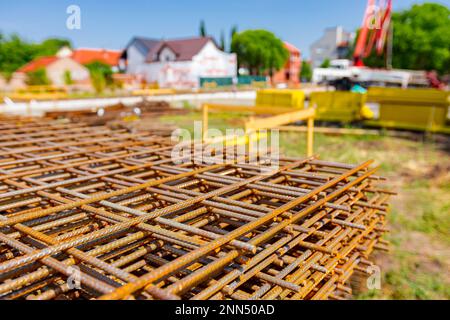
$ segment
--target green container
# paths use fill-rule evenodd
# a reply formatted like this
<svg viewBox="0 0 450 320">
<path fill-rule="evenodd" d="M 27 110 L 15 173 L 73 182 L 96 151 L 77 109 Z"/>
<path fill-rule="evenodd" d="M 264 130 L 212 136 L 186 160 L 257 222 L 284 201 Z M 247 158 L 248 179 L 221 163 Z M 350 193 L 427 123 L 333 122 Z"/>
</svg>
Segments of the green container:
<svg viewBox="0 0 450 320">
<path fill-rule="evenodd" d="M 231 77 L 201 77 L 200 80 L 200 86 L 203 87 L 207 86 L 209 83 L 209 85 L 213 85 L 217 87 L 232 86 L 233 84 L 233 78 Z"/>
<path fill-rule="evenodd" d="M 259 83 L 265 83 L 267 82 L 267 78 L 264 76 L 252 76 L 248 75 L 250 76 L 239 76 L 238 79 L 238 84 L 241 85 L 251 85 L 256 82 Z"/>
</svg>

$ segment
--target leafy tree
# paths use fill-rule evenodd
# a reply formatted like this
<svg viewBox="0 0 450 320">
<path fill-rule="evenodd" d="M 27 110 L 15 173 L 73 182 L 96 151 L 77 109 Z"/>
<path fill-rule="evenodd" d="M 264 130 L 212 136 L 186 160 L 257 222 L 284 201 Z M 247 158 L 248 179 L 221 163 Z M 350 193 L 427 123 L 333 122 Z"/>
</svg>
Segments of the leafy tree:
<svg viewBox="0 0 450 320">
<path fill-rule="evenodd" d="M 92 70 L 94 71 L 90 71 L 90 74 L 92 85 L 94 88 L 96 93 L 103 93 L 106 87 L 106 81 L 104 75 L 98 70 Z"/>
<path fill-rule="evenodd" d="M 65 85 L 72 85 L 74 83 L 72 78 L 71 73 L 69 70 L 66 70 L 64 73 L 63 78 L 64 76 L 64 81 Z"/>
<path fill-rule="evenodd" d="M 54 38 L 50 38 L 37 45 L 37 52 L 35 57 L 42 56 L 51 56 L 56 54 L 60 49 L 64 47 L 68 47 L 71 48 L 71 44 L 69 40 L 63 39 Z"/>
<path fill-rule="evenodd" d="M 51 83 L 47 76 L 46 71 L 46 70 L 42 68 L 35 71 L 27 73 L 27 77 L 26 81 L 27 85 L 50 85 Z"/>
<path fill-rule="evenodd" d="M 35 48 L 31 45 L 22 40 L 19 36 L 14 34 L 8 37 L 0 33 L 0 71 L 4 73 L 8 76 L 13 73 L 13 72 L 33 59 L 35 55 Z"/>
<path fill-rule="evenodd" d="M 238 28 L 235 24 L 231 29 L 230 34 L 230 42 L 229 40 L 230 48 L 230 52 L 231 50 L 231 46 L 232 40 L 234 36 L 234 35 L 238 33 Z"/>
<path fill-rule="evenodd" d="M 423 4 L 413 5 L 410 9 L 393 13 L 392 19 L 393 23 L 393 55 L 392 63 L 394 68 L 418 70 L 436 70 L 441 74 L 450 73 L 450 9 L 446 6 L 434 3 L 425 3 Z M 374 52 L 373 54 L 364 60 L 366 65 L 374 67 L 383 67 L 385 64 L 385 56 L 377 56 Z"/>
<path fill-rule="evenodd" d="M 38 57 L 54 55 L 63 46 L 72 46 L 68 40 L 58 39 L 49 39 L 39 44 L 31 43 L 24 40 L 16 34 L 14 34 L 7 36 L 0 32 L 0 72 L 4 73 L 8 77 L 19 68 Z"/>
<path fill-rule="evenodd" d="M 230 35 L 231 37 L 231 41 L 233 37 L 233 36 L 238 33 L 238 28 L 235 24 L 231 29 Z"/>
<path fill-rule="evenodd" d="M 108 65 L 98 61 L 96 61 L 85 65 L 88 69 L 90 73 L 91 81 L 94 88 L 97 93 L 101 93 L 105 90 L 107 86 L 113 85 L 113 79 L 112 77 L 113 73 L 111 67 Z"/>
<path fill-rule="evenodd" d="M 326 58 L 322 63 L 320 66 L 320 68 L 329 68 L 331 64 L 330 59 Z"/>
<path fill-rule="evenodd" d="M 272 33 L 265 30 L 248 30 L 243 32 L 235 34 L 232 40 L 231 51 L 237 54 L 239 65 L 247 67 L 252 75 L 260 75 L 268 72 L 270 76 L 275 71 L 281 69 L 285 64 L 289 56 L 289 52 L 284 46 L 283 42 Z"/>
<path fill-rule="evenodd" d="M 312 69 L 311 64 L 306 61 L 302 61 L 302 64 L 300 76 L 300 80 L 303 81 L 310 82 L 312 78 Z"/>
<path fill-rule="evenodd" d="M 207 35 L 206 27 L 205 22 L 204 20 L 201 20 L 200 25 L 200 36 L 202 37 L 206 37 Z"/>
<path fill-rule="evenodd" d="M 220 37 L 220 47 L 222 51 L 225 51 L 226 47 L 225 40 L 225 36 L 223 31 L 222 30 Z"/>
</svg>

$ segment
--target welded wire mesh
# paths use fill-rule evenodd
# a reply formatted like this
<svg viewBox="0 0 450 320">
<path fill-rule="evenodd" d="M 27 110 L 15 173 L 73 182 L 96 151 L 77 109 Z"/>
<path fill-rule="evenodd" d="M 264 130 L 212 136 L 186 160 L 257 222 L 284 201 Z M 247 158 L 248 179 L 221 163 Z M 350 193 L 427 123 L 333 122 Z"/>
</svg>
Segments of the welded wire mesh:
<svg viewBox="0 0 450 320">
<path fill-rule="evenodd" d="M 131 133 L 124 130 L 113 130 L 103 126 L 94 127 L 81 123 L 59 122 L 51 120 L 2 117 L 0 121 L 0 298 L 5 299 L 308 299 L 339 299 L 351 297 L 350 278 L 355 271 L 366 272 L 372 264 L 369 257 L 374 249 L 386 249 L 386 242 L 381 239 L 386 230 L 387 201 L 392 193 L 376 186 L 383 179 L 376 175 L 369 161 L 356 166 L 311 159 L 280 158 L 279 169 L 268 168 L 264 156 L 252 161 L 218 161 L 214 164 L 197 162 L 193 153 L 174 159 L 171 140 L 146 132 Z M 216 150 L 217 160 L 225 158 L 226 150 Z"/>
</svg>

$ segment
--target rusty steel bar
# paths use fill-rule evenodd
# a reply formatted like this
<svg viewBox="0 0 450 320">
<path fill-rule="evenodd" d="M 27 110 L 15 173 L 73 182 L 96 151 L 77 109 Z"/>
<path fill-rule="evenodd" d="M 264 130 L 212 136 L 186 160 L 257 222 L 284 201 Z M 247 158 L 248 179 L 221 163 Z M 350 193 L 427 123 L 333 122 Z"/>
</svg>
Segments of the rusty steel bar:
<svg viewBox="0 0 450 320">
<path fill-rule="evenodd" d="M 230 148 L 189 144 L 190 152 L 176 158 L 172 156 L 173 143 L 169 138 L 142 131 L 134 133 L 107 127 L 43 119 L 8 117 L 0 115 L 0 299 L 50 300 L 55 299 L 343 299 L 351 297 L 350 280 L 354 273 L 364 273 L 371 264 L 370 257 L 373 250 L 386 250 L 388 244 L 382 238 L 385 232 L 389 198 L 395 194 L 379 185 L 384 179 L 376 175 L 370 160 L 357 166 L 310 158 L 301 159 L 280 157 L 278 168 L 271 168 L 270 155 L 229 157 Z M 214 154 L 212 163 L 202 161 L 203 152 Z"/>
</svg>

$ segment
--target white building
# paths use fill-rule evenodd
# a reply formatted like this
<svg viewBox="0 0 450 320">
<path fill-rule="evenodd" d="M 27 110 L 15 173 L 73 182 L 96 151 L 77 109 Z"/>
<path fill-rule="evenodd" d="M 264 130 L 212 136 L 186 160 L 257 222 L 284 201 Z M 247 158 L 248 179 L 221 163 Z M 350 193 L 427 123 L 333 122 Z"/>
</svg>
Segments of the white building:
<svg viewBox="0 0 450 320">
<path fill-rule="evenodd" d="M 331 60 L 347 58 L 348 51 L 355 37 L 355 34 L 347 32 L 340 26 L 336 27 L 330 28 L 325 29 L 324 35 L 318 40 L 311 45 L 310 50 L 310 55 L 312 63 L 313 68 L 317 68 L 327 59 Z"/>
<path fill-rule="evenodd" d="M 13 86 L 20 86 L 19 81 L 24 81 L 29 73 L 35 72 L 39 70 L 45 70 L 46 75 L 51 84 L 57 86 L 62 86 L 66 84 L 66 73 L 68 72 L 72 81 L 75 83 L 89 83 L 90 79 L 90 74 L 87 68 L 69 56 L 59 55 L 61 56 L 53 56 L 39 57 L 18 69 L 13 75 Z"/>
<path fill-rule="evenodd" d="M 141 77 L 148 83 L 158 83 L 160 87 L 187 88 L 197 88 L 200 84 L 200 78 L 233 78 L 237 76 L 237 58 L 235 54 L 226 53 L 220 50 L 213 39 L 209 37 L 203 37 L 174 40 L 156 40 L 136 37 L 132 39 L 123 52 L 122 59 L 126 61 L 126 73 Z"/>
</svg>

